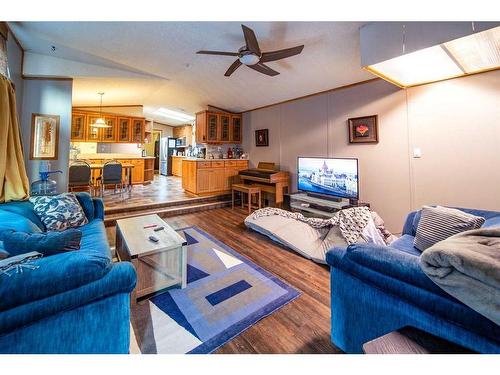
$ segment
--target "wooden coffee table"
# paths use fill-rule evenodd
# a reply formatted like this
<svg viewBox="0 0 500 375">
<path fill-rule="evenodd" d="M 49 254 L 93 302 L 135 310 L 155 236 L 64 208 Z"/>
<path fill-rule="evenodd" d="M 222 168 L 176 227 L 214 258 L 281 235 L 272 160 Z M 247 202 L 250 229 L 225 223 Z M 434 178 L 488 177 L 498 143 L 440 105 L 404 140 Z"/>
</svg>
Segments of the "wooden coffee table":
<svg viewBox="0 0 500 375">
<path fill-rule="evenodd" d="M 178 285 L 182 288 L 186 288 L 187 267 L 186 240 L 176 232 L 157 215 L 147 215 L 145 216 L 135 217 L 117 220 L 116 225 L 116 250 L 120 261 L 129 261 L 134 265 L 137 275 L 137 284 L 131 296 L 132 303 L 136 303 L 140 299 L 145 298 L 165 289 Z M 158 238 L 159 242 L 155 243 L 148 239 L 152 235 Z M 159 231 L 153 230 L 159 227 L 165 227 Z"/>
</svg>

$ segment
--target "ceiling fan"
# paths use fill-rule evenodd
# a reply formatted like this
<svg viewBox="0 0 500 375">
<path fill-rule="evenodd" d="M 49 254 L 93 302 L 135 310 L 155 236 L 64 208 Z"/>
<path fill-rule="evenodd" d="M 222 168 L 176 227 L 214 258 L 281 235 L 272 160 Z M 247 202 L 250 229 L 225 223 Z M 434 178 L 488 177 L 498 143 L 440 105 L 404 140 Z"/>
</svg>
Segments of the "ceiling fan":
<svg viewBox="0 0 500 375">
<path fill-rule="evenodd" d="M 245 25 L 241 25 L 242 27 L 246 45 L 242 47 L 236 52 L 229 52 L 202 50 L 197 52 L 199 54 L 219 55 L 228 56 L 236 56 L 238 57 L 224 74 L 227 78 L 239 67 L 243 64 L 261 73 L 271 76 L 275 76 L 280 73 L 265 65 L 264 63 L 278 60 L 300 54 L 304 47 L 304 45 L 268 52 L 261 52 L 254 31 Z"/>
</svg>

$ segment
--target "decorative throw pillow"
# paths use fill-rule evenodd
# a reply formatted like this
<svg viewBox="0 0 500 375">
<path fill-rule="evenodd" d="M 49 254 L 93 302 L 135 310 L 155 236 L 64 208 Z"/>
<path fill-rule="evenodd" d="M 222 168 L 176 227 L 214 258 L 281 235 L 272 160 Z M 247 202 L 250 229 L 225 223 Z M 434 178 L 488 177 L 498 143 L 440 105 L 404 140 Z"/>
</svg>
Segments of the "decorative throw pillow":
<svg viewBox="0 0 500 375">
<path fill-rule="evenodd" d="M 34 206 L 34 211 L 44 224 L 48 232 L 49 231 L 61 231 L 68 228 L 81 226 L 88 223 L 88 221 L 83 210 L 74 194 L 70 193 L 63 193 L 55 196 L 36 196 L 30 197 L 30 201 Z"/>
<path fill-rule="evenodd" d="M 80 230 L 71 228 L 62 232 L 31 233 L 11 231 L 6 231 L 2 233 L 3 246 L 6 251 L 12 256 L 34 251 L 41 253 L 45 256 L 48 256 L 64 252 L 76 250 L 80 249 L 80 242 L 82 237 L 82 233 Z"/>
<path fill-rule="evenodd" d="M 438 206 L 436 207 L 424 206 L 421 211 L 421 216 L 417 228 L 414 243 L 416 249 L 423 251 L 436 243 L 456 234 L 469 230 L 480 228 L 486 220 L 482 217 L 477 216 L 461 211 L 461 210 Z"/>
</svg>

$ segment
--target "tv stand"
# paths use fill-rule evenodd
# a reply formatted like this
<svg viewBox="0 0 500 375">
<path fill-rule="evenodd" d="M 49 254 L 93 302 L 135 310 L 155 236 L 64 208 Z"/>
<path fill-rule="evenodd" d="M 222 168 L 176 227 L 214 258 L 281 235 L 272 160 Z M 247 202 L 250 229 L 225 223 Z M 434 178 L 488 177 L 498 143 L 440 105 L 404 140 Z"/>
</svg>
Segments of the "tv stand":
<svg viewBox="0 0 500 375">
<path fill-rule="evenodd" d="M 344 199 L 332 196 L 329 196 L 321 194 L 309 192 L 307 192 L 304 194 L 308 196 L 309 197 L 324 200 L 335 202 L 342 202 L 343 200 Z"/>
<path fill-rule="evenodd" d="M 332 199 L 321 196 L 301 193 L 290 194 L 290 203 L 291 211 L 301 213 L 305 216 L 312 217 L 331 218 L 340 210 L 354 207 L 365 206 L 369 207 L 369 203 L 363 203 L 353 200 Z"/>
</svg>

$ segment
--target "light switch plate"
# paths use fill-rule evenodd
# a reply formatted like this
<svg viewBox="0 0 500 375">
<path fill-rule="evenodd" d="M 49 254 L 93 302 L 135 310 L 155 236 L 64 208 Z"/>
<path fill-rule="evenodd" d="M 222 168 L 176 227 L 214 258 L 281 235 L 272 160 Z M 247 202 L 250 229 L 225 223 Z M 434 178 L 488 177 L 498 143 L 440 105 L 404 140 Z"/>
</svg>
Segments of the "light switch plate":
<svg viewBox="0 0 500 375">
<path fill-rule="evenodd" d="M 421 150 L 420 148 L 416 147 L 413 150 L 413 157 L 416 158 L 421 158 L 422 155 Z"/>
</svg>

